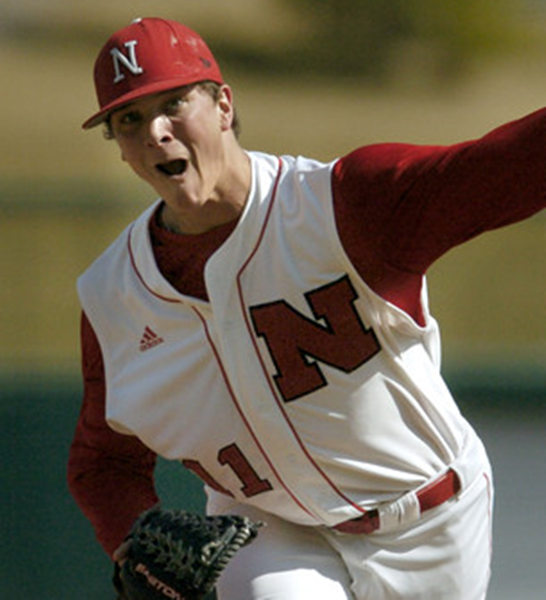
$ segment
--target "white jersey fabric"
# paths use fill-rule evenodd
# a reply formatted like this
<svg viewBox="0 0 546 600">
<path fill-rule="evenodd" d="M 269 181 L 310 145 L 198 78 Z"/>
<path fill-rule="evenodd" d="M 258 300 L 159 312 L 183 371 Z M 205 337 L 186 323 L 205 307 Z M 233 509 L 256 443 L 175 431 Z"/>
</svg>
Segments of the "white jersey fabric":
<svg viewBox="0 0 546 600">
<path fill-rule="evenodd" d="M 158 204 L 145 211 L 80 278 L 78 287 L 82 305 L 99 339 L 105 368 L 107 421 L 114 430 L 136 436 L 159 455 L 184 462 L 234 499 L 296 523 L 329 526 L 359 516 L 364 510 L 395 499 L 437 477 L 478 443 L 475 433 L 460 413 L 441 376 L 438 326 L 428 311 L 425 284 L 422 297 L 425 327 L 418 326 L 407 314 L 372 291 L 348 259 L 336 231 L 332 200 L 331 175 L 334 162 L 325 164 L 303 158 L 279 157 L 251 152 L 252 186 L 246 206 L 232 234 L 207 262 L 205 276 L 209 302 L 182 295 L 170 285 L 156 267 L 148 226 Z M 145 330 L 154 342 L 140 346 Z"/>
</svg>

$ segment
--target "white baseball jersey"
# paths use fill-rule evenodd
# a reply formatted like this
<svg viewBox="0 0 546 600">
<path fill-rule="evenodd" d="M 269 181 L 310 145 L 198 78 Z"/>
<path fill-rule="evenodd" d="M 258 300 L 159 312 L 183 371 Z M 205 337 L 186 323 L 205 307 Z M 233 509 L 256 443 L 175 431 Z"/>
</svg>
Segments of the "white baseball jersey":
<svg viewBox="0 0 546 600">
<path fill-rule="evenodd" d="M 428 311 L 425 285 L 422 297 L 425 325 L 421 327 L 404 312 L 375 293 L 362 280 L 345 253 L 336 231 L 332 205 L 331 172 L 334 163 L 323 164 L 306 159 L 252 153 L 252 186 L 243 214 L 229 238 L 210 258 L 204 271 L 209 303 L 180 293 L 167 282 L 156 266 L 147 226 L 158 205 L 146 210 L 78 280 L 81 303 L 99 339 L 105 367 L 107 421 L 115 430 L 136 435 L 150 448 L 166 458 L 181 460 L 216 490 L 295 523 L 332 525 L 360 515 L 363 511 L 429 481 L 452 464 L 476 435 L 459 411 L 441 377 L 438 326 Z"/>
</svg>

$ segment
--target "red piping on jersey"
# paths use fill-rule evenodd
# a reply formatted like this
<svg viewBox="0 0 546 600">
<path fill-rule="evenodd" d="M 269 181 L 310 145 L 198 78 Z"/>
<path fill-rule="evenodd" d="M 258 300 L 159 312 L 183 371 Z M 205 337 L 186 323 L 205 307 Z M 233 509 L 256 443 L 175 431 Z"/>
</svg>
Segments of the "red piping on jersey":
<svg viewBox="0 0 546 600">
<path fill-rule="evenodd" d="M 131 226 L 128 234 L 127 243 L 128 250 L 132 267 L 139 280 L 146 290 L 154 296 L 164 301 L 172 303 L 183 303 L 180 299 L 175 298 L 171 298 L 161 295 L 157 293 L 147 284 L 139 270 L 136 264 L 131 244 L 131 240 L 134 224 Z"/>
<path fill-rule="evenodd" d="M 220 355 L 211 337 L 206 320 L 196 307 L 191 307 L 201 321 L 208 341 L 214 355 L 232 401 L 243 422 L 247 428 L 256 445 L 264 457 L 267 463 L 278 480 L 286 491 L 298 506 L 308 514 L 313 516 L 307 508 L 302 504 L 285 483 L 265 451 L 242 410 L 240 406 L 223 365 Z"/>
<path fill-rule="evenodd" d="M 306 513 L 315 518 L 311 513 L 298 499 L 285 483 L 262 446 L 245 416 L 239 404 L 226 372 L 219 354 L 209 332 L 208 326 L 206 320 L 195 306 L 191 306 L 192 309 L 200 320 L 204 329 L 206 337 L 214 355 L 230 396 L 236 409 L 254 441 L 272 471 L 282 486 L 298 506 Z M 128 242 L 128 250 L 132 266 L 138 278 L 147 291 L 159 299 L 167 302 L 183 304 L 183 301 L 179 299 L 166 297 L 155 292 L 145 281 L 142 275 L 137 268 L 131 245 L 131 236 L 134 225 L 129 229 Z M 281 166 L 279 163 L 279 170 L 273 192 L 274 197 L 281 172 Z"/>
<path fill-rule="evenodd" d="M 277 191 L 282 169 L 282 159 L 279 157 L 279 171 L 273 188 L 272 195 L 259 236 L 253 249 L 246 260 L 241 267 L 236 277 L 239 298 L 242 314 L 253 346 L 269 386 L 271 392 L 281 412 L 293 435 L 304 454 L 317 471 L 334 491 L 340 497 L 361 513 L 366 514 L 366 510 L 356 504 L 349 498 L 341 492 L 319 466 L 310 454 L 297 432 L 284 408 L 283 402 L 279 398 L 278 392 L 272 381 L 258 347 L 257 341 L 250 323 L 244 300 L 241 282 L 241 278 L 244 271 L 256 254 L 263 239 L 277 196 Z"/>
</svg>

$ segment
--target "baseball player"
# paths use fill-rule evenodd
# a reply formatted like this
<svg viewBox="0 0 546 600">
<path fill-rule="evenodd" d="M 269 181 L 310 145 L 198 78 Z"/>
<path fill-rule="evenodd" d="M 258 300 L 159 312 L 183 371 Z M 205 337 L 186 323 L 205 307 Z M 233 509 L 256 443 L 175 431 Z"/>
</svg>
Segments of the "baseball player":
<svg viewBox="0 0 546 600">
<path fill-rule="evenodd" d="M 480 439 L 458 409 L 441 376 L 438 326 L 428 309 L 425 273 L 432 263 L 451 248 L 483 232 L 524 219 L 544 208 L 545 186 L 546 109 L 500 127 L 478 139 L 450 146 L 383 144 L 361 147 L 331 162 L 246 151 L 238 142 L 232 91 L 202 38 L 182 24 L 156 18 L 139 19 L 113 34 L 97 56 L 94 77 L 100 110 L 84 123 L 85 130 L 103 123 L 130 168 L 153 188 L 158 197 L 83 274 L 78 285 L 82 308 L 83 404 L 69 458 L 69 485 L 106 552 L 113 558 L 136 516 L 157 502 L 153 476 L 156 455 L 178 460 L 204 480 L 209 514 L 238 513 L 267 523 L 251 546 L 240 551 L 219 580 L 220 600 L 484 599 L 490 573 L 492 490 L 491 468 Z"/>
</svg>

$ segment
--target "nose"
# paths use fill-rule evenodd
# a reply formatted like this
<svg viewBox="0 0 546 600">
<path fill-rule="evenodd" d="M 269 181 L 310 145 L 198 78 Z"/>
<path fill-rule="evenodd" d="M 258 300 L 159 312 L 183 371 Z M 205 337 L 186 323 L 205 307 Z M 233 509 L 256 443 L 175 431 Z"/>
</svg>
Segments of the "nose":
<svg viewBox="0 0 546 600">
<path fill-rule="evenodd" d="M 159 114 L 150 118 L 147 134 L 148 140 L 148 144 L 155 146 L 162 145 L 173 140 L 172 125 L 170 120 L 166 114 Z"/>
</svg>

